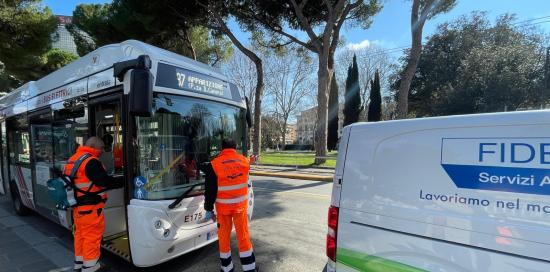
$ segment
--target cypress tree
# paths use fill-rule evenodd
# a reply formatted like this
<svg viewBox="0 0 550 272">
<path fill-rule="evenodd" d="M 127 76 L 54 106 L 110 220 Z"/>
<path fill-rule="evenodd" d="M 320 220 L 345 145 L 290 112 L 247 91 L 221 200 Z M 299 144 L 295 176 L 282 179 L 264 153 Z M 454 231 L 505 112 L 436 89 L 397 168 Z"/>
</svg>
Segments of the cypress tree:
<svg viewBox="0 0 550 272">
<path fill-rule="evenodd" d="M 373 122 L 380 121 L 381 119 L 381 96 L 379 72 L 380 71 L 376 70 L 374 80 L 371 80 L 371 84 L 370 99 L 367 119 L 369 122 Z"/>
<path fill-rule="evenodd" d="M 335 74 L 333 74 L 330 87 L 329 94 L 329 99 L 328 104 L 329 102 L 328 115 L 328 125 L 327 146 L 329 151 L 335 150 L 337 145 L 338 137 L 338 129 L 339 115 L 338 117 L 339 109 L 339 99 L 338 88 L 335 77 Z"/>
<path fill-rule="evenodd" d="M 346 81 L 345 97 L 344 116 L 344 126 L 357 122 L 358 122 L 361 109 L 361 102 L 359 82 L 359 75 L 357 62 L 355 54 L 354 56 L 352 65 L 348 69 L 348 75 Z"/>
</svg>

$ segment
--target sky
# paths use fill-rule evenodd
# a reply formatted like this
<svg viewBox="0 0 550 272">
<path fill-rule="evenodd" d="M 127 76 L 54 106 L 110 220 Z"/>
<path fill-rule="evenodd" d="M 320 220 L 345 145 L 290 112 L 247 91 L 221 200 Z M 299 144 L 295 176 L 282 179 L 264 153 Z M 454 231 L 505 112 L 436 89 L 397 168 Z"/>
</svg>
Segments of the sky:
<svg viewBox="0 0 550 272">
<path fill-rule="evenodd" d="M 359 27 L 344 26 L 342 33 L 348 47 L 359 49 L 374 44 L 386 48 L 394 48 L 410 45 L 410 0 L 383 0 L 383 9 L 373 18 L 373 22 L 370 28 L 365 30 Z M 458 0 L 458 4 L 450 12 L 441 15 L 427 22 L 424 28 L 424 37 L 428 36 L 436 30 L 438 24 L 456 19 L 477 10 L 486 11 L 492 20 L 504 13 L 516 13 L 518 22 L 549 16 L 538 20 L 528 22 L 535 23 L 547 32 L 550 32 L 550 0 Z M 57 15 L 71 15 L 77 4 L 84 3 L 88 4 L 97 3 L 107 3 L 112 1 L 106 0 L 43 0 L 44 4 L 50 8 Z M 235 22 L 231 21 L 230 26 L 240 40 L 247 40 L 250 34 L 241 32 Z M 306 35 L 300 35 L 303 39 Z"/>
</svg>

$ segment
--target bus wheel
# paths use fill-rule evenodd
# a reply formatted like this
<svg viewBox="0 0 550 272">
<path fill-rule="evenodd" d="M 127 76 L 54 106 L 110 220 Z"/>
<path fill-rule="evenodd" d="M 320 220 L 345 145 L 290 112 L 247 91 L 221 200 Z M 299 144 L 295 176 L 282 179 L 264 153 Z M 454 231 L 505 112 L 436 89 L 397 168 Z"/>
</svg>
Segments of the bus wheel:
<svg viewBox="0 0 550 272">
<path fill-rule="evenodd" d="M 28 215 L 30 213 L 30 209 L 23 204 L 17 187 L 13 182 L 10 186 L 11 190 L 12 202 L 14 209 L 17 215 L 22 216 Z"/>
</svg>

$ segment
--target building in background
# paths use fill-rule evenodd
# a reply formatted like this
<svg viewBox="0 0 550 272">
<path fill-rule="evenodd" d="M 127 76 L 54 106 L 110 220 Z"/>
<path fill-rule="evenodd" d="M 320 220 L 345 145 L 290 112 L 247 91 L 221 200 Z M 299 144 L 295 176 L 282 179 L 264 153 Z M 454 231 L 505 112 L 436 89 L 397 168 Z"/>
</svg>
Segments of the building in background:
<svg viewBox="0 0 550 272">
<path fill-rule="evenodd" d="M 53 48 L 57 48 L 74 54 L 78 56 L 76 45 L 73 37 L 69 31 L 67 30 L 66 25 L 73 23 L 72 22 L 72 16 L 65 16 L 57 15 L 58 21 L 58 26 L 54 34 L 52 46 Z"/>
<path fill-rule="evenodd" d="M 296 130 L 297 142 L 298 144 L 309 145 L 313 145 L 316 125 L 317 119 L 317 106 L 309 109 L 302 111 L 297 118 Z"/>
<path fill-rule="evenodd" d="M 314 107 L 301 112 L 297 119 L 296 130 L 296 141 L 298 144 L 309 145 L 309 144 L 313 145 L 314 144 L 316 124 L 317 124 L 317 107 Z M 342 133 L 344 116 L 343 113 L 344 104 L 340 102 L 338 113 L 338 137 L 340 137 Z"/>
<path fill-rule="evenodd" d="M 295 124 L 288 124 L 287 126 L 285 138 L 285 143 L 286 145 L 295 143 L 296 141 L 297 131 L 297 125 Z"/>
</svg>

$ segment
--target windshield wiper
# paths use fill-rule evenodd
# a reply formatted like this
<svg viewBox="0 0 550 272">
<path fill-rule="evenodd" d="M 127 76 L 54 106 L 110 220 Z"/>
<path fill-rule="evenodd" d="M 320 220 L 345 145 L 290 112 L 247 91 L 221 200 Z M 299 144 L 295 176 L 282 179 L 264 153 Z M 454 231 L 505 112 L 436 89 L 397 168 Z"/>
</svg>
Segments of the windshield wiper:
<svg viewBox="0 0 550 272">
<path fill-rule="evenodd" d="M 203 183 L 197 183 L 191 186 L 185 191 L 172 203 L 168 206 L 169 209 L 173 209 L 191 192 L 195 187 L 205 184 Z"/>
</svg>

